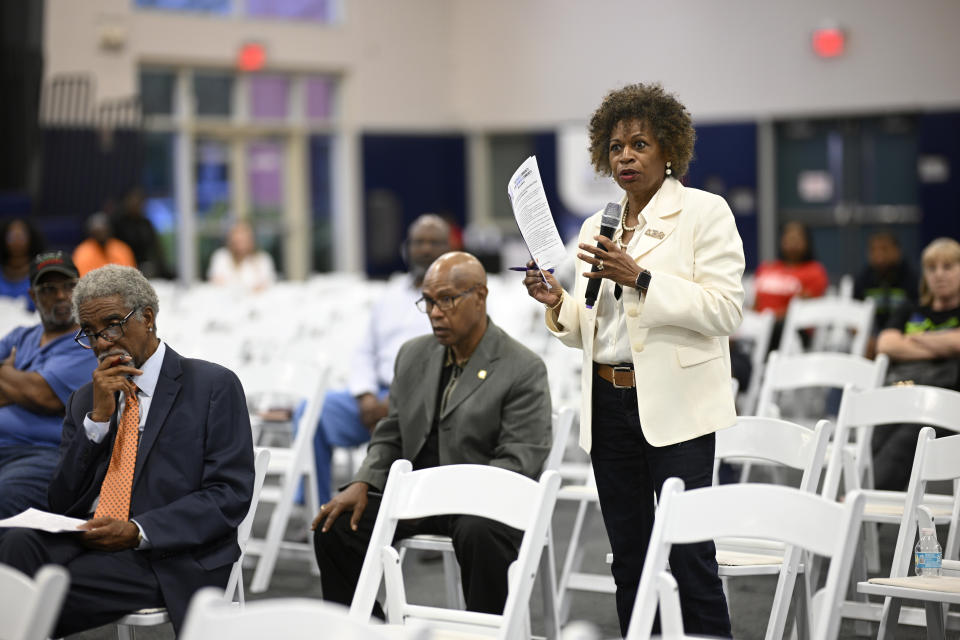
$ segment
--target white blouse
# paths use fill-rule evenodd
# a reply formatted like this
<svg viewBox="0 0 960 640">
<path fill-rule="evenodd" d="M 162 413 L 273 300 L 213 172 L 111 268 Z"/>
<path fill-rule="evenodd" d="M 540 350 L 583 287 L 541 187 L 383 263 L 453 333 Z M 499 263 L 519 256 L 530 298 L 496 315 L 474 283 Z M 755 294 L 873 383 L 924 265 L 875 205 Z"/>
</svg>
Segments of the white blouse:
<svg viewBox="0 0 960 640">
<path fill-rule="evenodd" d="M 631 345 L 626 324 L 626 318 L 623 305 L 624 295 L 616 299 L 614 293 L 616 283 L 608 279 L 603 279 L 597 305 L 596 333 L 594 339 L 594 361 L 603 364 L 632 363 Z M 634 249 L 646 226 L 646 220 L 641 211 L 638 217 L 638 226 L 627 246 L 626 251 L 630 252 Z M 615 242 L 622 236 L 623 230 L 621 226 L 616 229 L 613 238 Z"/>
<path fill-rule="evenodd" d="M 275 267 L 271 256 L 263 251 L 259 251 L 243 260 L 239 265 L 235 262 L 229 250 L 225 247 L 220 247 L 212 255 L 206 278 L 213 284 L 246 288 L 250 290 L 258 290 L 271 286 L 276 280 Z"/>
</svg>

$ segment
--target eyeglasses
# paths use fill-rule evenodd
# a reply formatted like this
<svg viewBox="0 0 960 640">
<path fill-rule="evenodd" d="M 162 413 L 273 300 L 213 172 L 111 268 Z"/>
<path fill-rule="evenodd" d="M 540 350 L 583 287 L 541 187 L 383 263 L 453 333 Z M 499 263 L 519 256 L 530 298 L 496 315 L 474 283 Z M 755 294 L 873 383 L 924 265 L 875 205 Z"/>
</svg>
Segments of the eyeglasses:
<svg viewBox="0 0 960 640">
<path fill-rule="evenodd" d="M 446 312 L 454 308 L 457 300 L 468 295 L 478 287 L 475 285 L 461 293 L 451 296 L 443 296 L 435 300 L 428 296 L 424 295 L 415 302 L 416 306 L 421 312 L 430 313 L 433 307 L 438 307 L 442 312 Z"/>
<path fill-rule="evenodd" d="M 85 332 L 81 329 L 73 339 L 82 347 L 91 350 L 98 339 L 113 343 L 124 335 L 124 326 L 137 309 L 133 308 L 122 320 L 110 323 L 109 325 L 99 332 Z"/>
<path fill-rule="evenodd" d="M 39 285 L 35 287 L 35 291 L 41 296 L 47 297 L 51 297 L 61 293 L 71 294 L 77 284 L 77 280 L 70 280 L 57 283 L 48 283 Z"/>
</svg>

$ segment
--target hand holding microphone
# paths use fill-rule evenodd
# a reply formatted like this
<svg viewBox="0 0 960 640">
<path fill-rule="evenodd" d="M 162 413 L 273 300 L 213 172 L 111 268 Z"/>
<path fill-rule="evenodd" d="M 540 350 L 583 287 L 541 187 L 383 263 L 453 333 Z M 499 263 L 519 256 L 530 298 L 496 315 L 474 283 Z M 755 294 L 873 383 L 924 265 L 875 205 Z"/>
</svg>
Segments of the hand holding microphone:
<svg viewBox="0 0 960 640">
<path fill-rule="evenodd" d="M 620 248 L 612 239 L 615 231 L 620 222 L 620 204 L 609 202 L 602 213 L 600 235 L 594 237 L 597 241 L 596 247 L 581 243 L 579 247 L 578 259 L 592 265 L 591 271 L 582 274 L 589 280 L 585 295 L 585 304 L 588 309 L 592 309 L 598 297 L 602 278 L 606 278 L 626 287 L 634 287 L 638 276 L 642 270 L 632 257 Z"/>
</svg>

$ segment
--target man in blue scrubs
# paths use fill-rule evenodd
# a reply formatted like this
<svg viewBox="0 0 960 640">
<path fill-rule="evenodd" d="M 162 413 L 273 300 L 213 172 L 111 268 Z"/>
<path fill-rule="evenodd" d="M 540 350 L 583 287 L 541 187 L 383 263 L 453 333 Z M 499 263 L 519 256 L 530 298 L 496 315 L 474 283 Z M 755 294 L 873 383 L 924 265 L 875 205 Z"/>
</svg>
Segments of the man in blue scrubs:
<svg viewBox="0 0 960 640">
<path fill-rule="evenodd" d="M 73 338 L 79 327 L 73 316 L 71 301 L 73 289 L 79 277 L 77 270 L 69 256 L 63 252 L 40 253 L 31 264 L 29 294 L 36 306 L 41 321 L 38 325 L 16 328 L 0 340 L 0 518 L 5 518 L 31 507 L 47 509 L 47 488 L 58 458 L 64 408 L 71 393 L 90 380 L 98 361 L 92 352 L 77 345 Z"/>
</svg>

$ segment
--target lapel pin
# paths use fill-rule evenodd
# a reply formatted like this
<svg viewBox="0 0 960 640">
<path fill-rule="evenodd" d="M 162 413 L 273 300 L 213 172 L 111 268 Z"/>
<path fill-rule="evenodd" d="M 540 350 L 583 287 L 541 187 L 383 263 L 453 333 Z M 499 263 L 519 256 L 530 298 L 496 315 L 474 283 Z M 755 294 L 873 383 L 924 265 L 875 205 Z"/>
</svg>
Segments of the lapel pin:
<svg viewBox="0 0 960 640">
<path fill-rule="evenodd" d="M 480 380 L 484 380 L 485 379 L 487 375 L 487 371 L 485 370 L 482 370 L 478 371 L 477 376 Z"/>
<path fill-rule="evenodd" d="M 653 229 L 647 229 L 644 234 L 653 237 L 659 240 L 664 238 L 665 234 L 661 231 Z"/>
</svg>

